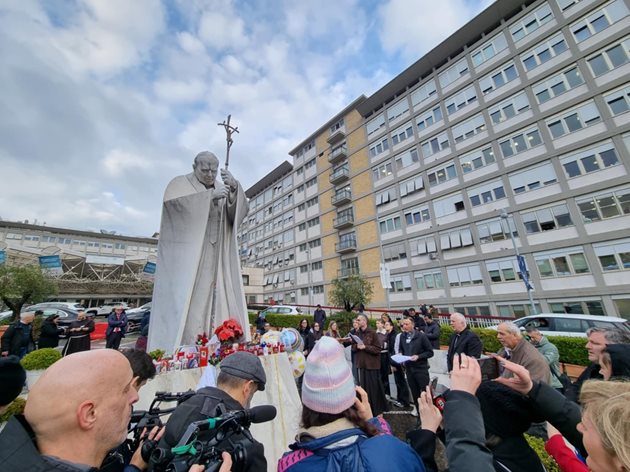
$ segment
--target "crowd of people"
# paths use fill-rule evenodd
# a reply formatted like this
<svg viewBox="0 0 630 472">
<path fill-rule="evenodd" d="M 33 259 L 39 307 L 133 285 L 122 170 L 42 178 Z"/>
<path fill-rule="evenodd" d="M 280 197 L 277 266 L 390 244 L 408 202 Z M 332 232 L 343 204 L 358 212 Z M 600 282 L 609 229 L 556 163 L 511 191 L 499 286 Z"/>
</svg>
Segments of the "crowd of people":
<svg viewBox="0 0 630 472">
<path fill-rule="evenodd" d="M 437 441 L 443 442 L 450 472 L 502 471 L 507 472 L 545 471 L 543 464 L 524 436 L 535 425 L 545 425 L 546 448 L 563 471 L 620 472 L 630 470 L 630 333 L 608 328 L 593 328 L 586 333 L 588 356 L 592 363 L 575 383 L 567 382 L 560 370 L 558 349 L 534 327 L 524 333 L 510 321 L 499 324 L 496 335 L 503 348 L 488 359 L 496 364 L 498 377 L 486 380 L 482 340 L 468 327 L 466 317 L 456 312 L 449 316 L 454 332 L 447 345 L 451 389 L 433 398 L 427 364 L 439 342 L 439 324 L 430 313 L 410 311 L 395 322 L 385 314 L 372 329 L 365 313 L 358 313 L 349 334 L 342 336 L 333 320 L 328 325 L 325 313 L 316 320 L 301 319 L 300 326 L 307 357 L 300 390 L 302 411 L 298 434 L 276 466 L 279 472 L 367 470 L 414 471 L 438 472 L 435 455 Z M 151 359 L 141 350 L 119 352 L 112 348 L 69 354 L 49 368 L 29 392 L 23 416 L 13 416 L 0 432 L 0 470 L 67 471 L 116 470 L 135 472 L 151 467 L 140 445 L 116 463 L 117 454 L 127 437 L 133 404 L 138 400 L 138 392 L 155 373 Z M 177 445 L 192 422 L 248 409 L 256 392 L 265 390 L 268 380 L 259 357 L 246 352 L 236 352 L 222 361 L 216 387 L 203 387 L 180 403 L 164 427 L 143 432 L 143 442 L 168 450 Z M 236 470 L 260 471 L 268 469 L 262 438 L 253 438 L 246 429 L 218 443 L 222 460 L 221 471 Z M 0 359 L 0 410 L 20 393 L 25 378 L 16 355 Z M 389 409 L 388 403 L 415 404 L 418 426 L 407 432 L 405 441 L 395 437 L 382 415 Z M 244 463 L 229 454 L 236 442 L 247 450 Z M 395 375 L 397 398 L 388 393 L 390 371 Z M 201 444 L 215 433 L 210 429 L 197 437 Z M 191 471 L 203 470 L 202 464 L 189 464 Z M 349 346 L 352 362 L 347 361 L 344 346 Z"/>
</svg>

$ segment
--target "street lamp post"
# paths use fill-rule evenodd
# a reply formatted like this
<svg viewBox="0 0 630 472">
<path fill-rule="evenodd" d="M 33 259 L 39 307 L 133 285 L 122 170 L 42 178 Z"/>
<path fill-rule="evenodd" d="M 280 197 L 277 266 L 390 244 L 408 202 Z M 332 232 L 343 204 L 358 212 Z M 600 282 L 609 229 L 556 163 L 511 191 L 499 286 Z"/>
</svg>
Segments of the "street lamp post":
<svg viewBox="0 0 630 472">
<path fill-rule="evenodd" d="M 520 255 L 513 233 L 511 230 L 509 222 L 509 216 L 503 208 L 500 215 L 502 221 L 505 220 L 507 224 L 507 229 L 511 239 L 512 243 L 517 259 L 517 261 L 521 275 L 525 284 L 532 312 L 531 314 L 536 315 L 537 312 L 533 298 L 532 291 L 532 286 L 529 281 L 526 268 L 524 257 Z"/>
<path fill-rule="evenodd" d="M 306 250 L 307 254 L 307 269 L 308 285 L 308 289 L 309 299 L 308 297 L 309 311 L 312 307 L 312 287 L 311 260 L 311 248 L 307 246 Z"/>
</svg>

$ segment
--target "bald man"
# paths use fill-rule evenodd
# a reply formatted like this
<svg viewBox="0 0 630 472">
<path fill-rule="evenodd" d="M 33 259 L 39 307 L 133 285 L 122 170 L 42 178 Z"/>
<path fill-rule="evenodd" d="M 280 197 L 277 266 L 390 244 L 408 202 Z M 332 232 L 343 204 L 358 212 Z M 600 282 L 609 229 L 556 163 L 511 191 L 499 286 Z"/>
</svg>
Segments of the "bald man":
<svg viewBox="0 0 630 472">
<path fill-rule="evenodd" d="M 86 471 L 100 466 L 108 451 L 116 447 L 125 440 L 133 404 L 138 400 L 138 394 L 133 385 L 134 376 L 129 363 L 124 355 L 114 350 L 95 350 L 76 353 L 63 358 L 47 369 L 30 391 L 24 413 L 24 418 L 12 418 L 0 435 L 0 466 L 2 470 Z"/>
<path fill-rule="evenodd" d="M 455 312 L 450 315 L 450 324 L 454 331 L 453 335 L 449 338 L 449 346 L 447 356 L 447 364 L 449 373 L 453 370 L 453 362 L 455 354 L 465 354 L 471 357 L 479 358 L 482 353 L 482 343 L 478 335 L 472 331 L 468 327 L 466 318 L 461 313 Z"/>
</svg>

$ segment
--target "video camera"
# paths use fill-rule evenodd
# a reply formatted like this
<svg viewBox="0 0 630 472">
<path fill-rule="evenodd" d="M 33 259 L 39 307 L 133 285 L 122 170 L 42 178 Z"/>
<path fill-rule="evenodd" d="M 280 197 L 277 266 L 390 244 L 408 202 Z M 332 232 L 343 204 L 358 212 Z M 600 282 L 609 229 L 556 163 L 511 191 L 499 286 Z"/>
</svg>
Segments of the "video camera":
<svg viewBox="0 0 630 472">
<path fill-rule="evenodd" d="M 222 463 L 221 453 L 225 451 L 231 454 L 233 464 L 232 471 L 241 471 L 247 468 L 247 450 L 244 440 L 253 443 L 253 438 L 247 428 L 253 423 L 262 423 L 274 419 L 276 415 L 276 407 L 269 405 L 260 405 L 247 410 L 231 411 L 214 418 L 209 418 L 191 423 L 176 446 L 170 449 L 162 448 L 154 448 L 151 454 L 149 466 L 155 472 L 179 472 L 188 471 L 191 466 L 195 464 L 204 465 L 207 472 L 213 472 L 218 470 Z M 198 437 L 200 432 L 215 430 L 208 438 L 201 441 Z"/>
</svg>

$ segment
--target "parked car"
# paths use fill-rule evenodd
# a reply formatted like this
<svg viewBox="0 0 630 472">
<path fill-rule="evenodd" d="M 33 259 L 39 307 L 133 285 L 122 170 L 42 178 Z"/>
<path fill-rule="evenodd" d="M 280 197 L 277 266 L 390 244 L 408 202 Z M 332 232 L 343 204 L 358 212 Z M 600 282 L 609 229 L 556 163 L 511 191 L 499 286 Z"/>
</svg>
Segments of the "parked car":
<svg viewBox="0 0 630 472">
<path fill-rule="evenodd" d="M 301 315 L 302 313 L 301 308 L 293 306 L 277 305 L 273 305 L 275 306 L 270 306 L 261 312 L 267 315 L 272 314 L 276 314 Z"/>
<path fill-rule="evenodd" d="M 126 302 L 118 302 L 116 303 L 112 303 L 103 305 L 98 308 L 94 307 L 86 309 L 86 314 L 94 316 L 107 316 L 117 307 L 121 306 L 126 312 L 129 308 Z"/>
<path fill-rule="evenodd" d="M 78 311 L 84 309 L 84 306 L 79 303 L 73 302 L 45 302 L 32 305 L 22 309 L 22 311 L 31 311 L 42 310 L 46 308 L 66 308 L 71 310 Z"/>
<path fill-rule="evenodd" d="M 514 320 L 514 323 L 523 330 L 530 326 L 537 327 L 543 335 L 557 336 L 586 337 L 586 332 L 590 327 L 613 328 L 630 331 L 630 326 L 627 320 L 615 317 L 578 314 L 541 313 L 537 315 L 531 315 Z M 489 328 L 492 329 L 497 329 L 498 324 Z"/>
<path fill-rule="evenodd" d="M 151 310 L 152 302 L 149 302 L 137 308 L 133 308 L 126 310 L 126 314 L 129 316 L 130 314 L 137 313 L 141 313 L 143 314 Z"/>
</svg>

